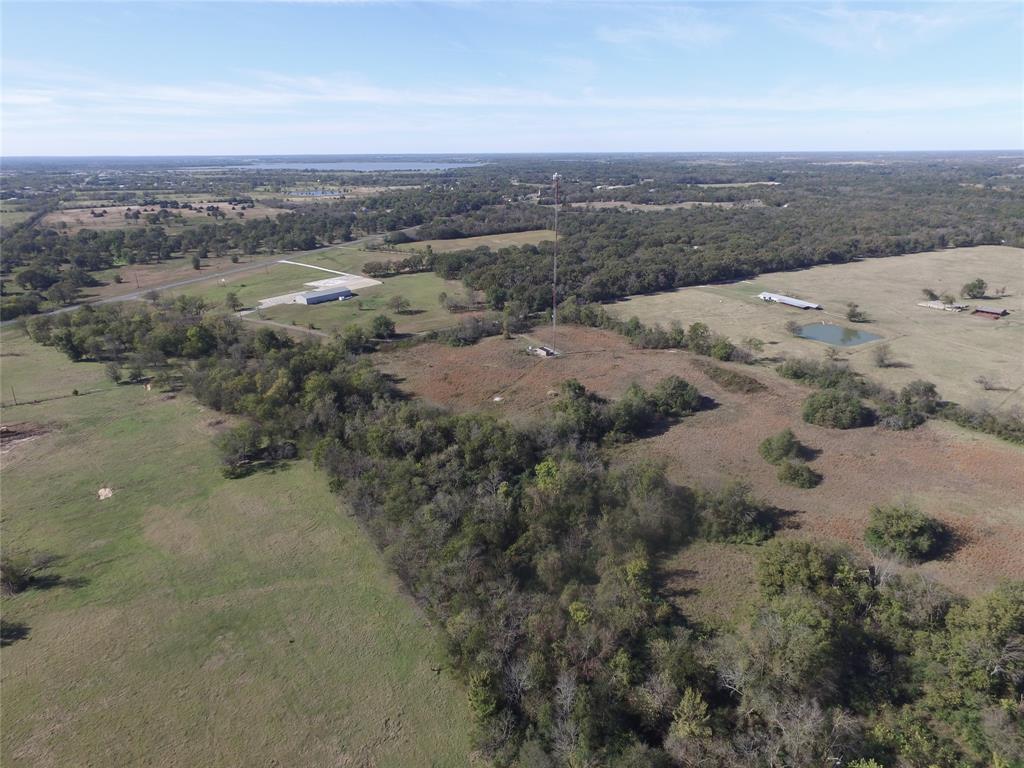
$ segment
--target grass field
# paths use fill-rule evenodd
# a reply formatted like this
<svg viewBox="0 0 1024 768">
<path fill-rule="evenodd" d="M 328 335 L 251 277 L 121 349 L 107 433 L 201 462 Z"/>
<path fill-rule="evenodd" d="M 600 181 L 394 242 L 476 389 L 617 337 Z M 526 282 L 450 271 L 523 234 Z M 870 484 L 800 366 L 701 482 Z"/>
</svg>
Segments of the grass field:
<svg viewBox="0 0 1024 768">
<path fill-rule="evenodd" d="M 428 240 L 404 244 L 396 247 L 405 251 L 424 250 L 429 245 L 435 253 L 443 253 L 460 250 L 472 249 L 483 246 L 496 250 L 504 247 L 539 244 L 544 241 L 553 241 L 555 233 L 551 230 L 545 229 L 511 233 L 442 240 Z"/>
<path fill-rule="evenodd" d="M 160 210 L 158 206 L 119 205 L 113 206 L 105 206 L 69 208 L 49 213 L 40 221 L 40 226 L 59 228 L 64 226 L 73 231 L 81 229 L 108 230 L 148 227 L 147 216 Z M 194 223 L 215 223 L 219 221 L 269 218 L 287 212 L 285 209 L 271 208 L 258 201 L 253 208 L 233 210 L 230 203 L 207 200 L 206 204 L 218 206 L 226 215 L 227 219 L 221 220 L 214 219 L 196 203 L 198 209 L 169 209 L 172 214 L 180 214 L 183 220 L 172 219 L 164 225 L 169 229 L 179 228 Z M 128 209 L 142 211 L 141 217 L 134 221 L 125 220 L 124 214 Z M 106 215 L 101 217 L 91 216 L 91 210 L 106 210 Z M 237 213 L 243 213 L 245 217 L 239 217 Z"/>
<path fill-rule="evenodd" d="M 791 336 L 785 329 L 786 322 L 811 323 L 826 321 L 883 336 L 879 341 L 840 349 L 840 355 L 854 369 L 895 389 L 917 378 L 934 382 L 943 396 L 970 406 L 984 404 L 1001 409 L 1024 403 L 1024 250 L 994 245 L 916 254 L 837 265 L 821 266 L 799 271 L 761 274 L 755 281 L 687 288 L 669 293 L 635 297 L 607 308 L 622 319 L 635 315 L 646 323 L 702 322 L 735 340 L 754 336 L 767 342 L 767 356 L 821 357 L 827 345 Z M 962 285 L 979 276 L 987 281 L 991 291 L 1006 287 L 1007 296 L 970 302 L 1003 307 L 1011 311 L 1008 317 L 994 321 L 973 317 L 968 313 L 951 313 L 918 307 L 922 288 L 957 294 Z M 811 312 L 763 302 L 755 297 L 763 290 L 798 296 L 824 305 L 823 312 Z M 879 369 L 873 362 L 872 349 L 884 342 L 890 345 L 897 366 Z M 845 320 L 846 302 L 856 302 L 873 322 L 853 325 Z M 988 377 L 999 389 L 986 390 L 974 380 L 980 376 Z"/>
<path fill-rule="evenodd" d="M 20 210 L 16 208 L 8 207 L 0 208 L 0 229 L 5 229 L 26 220 L 32 215 L 32 211 L 28 210 Z"/>
<path fill-rule="evenodd" d="M 464 287 L 458 281 L 445 281 L 432 272 L 386 277 L 381 284 L 358 289 L 355 298 L 342 302 L 330 302 L 313 306 L 286 304 L 260 310 L 258 317 L 276 322 L 328 331 L 341 330 L 352 324 L 368 324 L 376 314 L 385 314 L 394 319 L 398 333 L 415 333 L 457 325 L 458 318 L 439 305 L 438 296 L 442 291 L 458 297 L 464 294 Z M 223 306 L 227 293 L 234 291 L 246 307 L 254 307 L 259 300 L 286 293 L 305 290 L 303 283 L 332 277 L 329 273 L 294 265 L 270 263 L 259 269 L 225 278 L 223 283 L 214 275 L 210 281 L 181 288 L 171 292 L 199 296 L 214 305 Z M 365 262 L 402 257 L 395 253 L 367 251 L 352 247 L 341 246 L 285 255 L 288 260 L 359 275 Z M 400 294 L 412 304 L 408 312 L 399 315 L 386 307 L 388 300 Z"/>
<path fill-rule="evenodd" d="M 469 724 L 464 692 L 446 675 L 432 672 L 442 659 L 434 634 L 386 570 L 374 549 L 307 461 L 294 462 L 284 470 L 231 481 L 220 476 L 211 440 L 221 426 L 219 417 L 182 394 L 172 399 L 141 387 L 110 385 L 98 364 L 76 364 L 8 329 L 3 336 L 3 386 L 15 385 L 20 400 L 98 389 L 98 393 L 3 409 L 4 424 L 34 422 L 52 430 L 35 439 L 3 447 L 4 550 L 30 549 L 58 554 L 57 583 L 1 600 L 5 622 L 24 623 L 29 635 L 2 649 L 3 722 L 1 763 L 6 766 L 237 766 L 260 765 L 349 766 L 467 765 Z M 110 486 L 114 496 L 100 502 L 97 489 Z"/>
</svg>

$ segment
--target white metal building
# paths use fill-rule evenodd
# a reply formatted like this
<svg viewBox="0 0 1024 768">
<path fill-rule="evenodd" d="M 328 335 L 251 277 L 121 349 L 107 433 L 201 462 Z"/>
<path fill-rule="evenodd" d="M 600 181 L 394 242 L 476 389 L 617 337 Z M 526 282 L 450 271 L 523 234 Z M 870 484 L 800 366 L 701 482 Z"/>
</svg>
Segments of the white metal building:
<svg viewBox="0 0 1024 768">
<path fill-rule="evenodd" d="M 311 291 L 298 295 L 298 302 L 310 305 L 322 303 L 335 300 L 343 300 L 352 298 L 354 294 L 349 288 L 341 287 L 335 287 L 322 290 Z"/>
<path fill-rule="evenodd" d="M 822 309 L 822 305 L 790 297 L 784 295 L 767 292 L 763 292 L 757 295 L 762 300 L 768 302 L 780 303 L 802 309 L 813 309 L 818 310 Z"/>
</svg>

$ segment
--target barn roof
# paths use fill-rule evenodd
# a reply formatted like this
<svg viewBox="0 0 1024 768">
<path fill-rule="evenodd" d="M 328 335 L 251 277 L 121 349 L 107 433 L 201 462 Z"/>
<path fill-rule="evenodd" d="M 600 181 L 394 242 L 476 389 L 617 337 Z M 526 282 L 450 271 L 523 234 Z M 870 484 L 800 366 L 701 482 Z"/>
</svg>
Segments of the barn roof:
<svg viewBox="0 0 1024 768">
<path fill-rule="evenodd" d="M 332 288 L 322 289 L 304 293 L 303 297 L 307 299 L 314 298 L 327 298 L 351 295 L 352 291 L 346 287 L 336 287 Z"/>
</svg>

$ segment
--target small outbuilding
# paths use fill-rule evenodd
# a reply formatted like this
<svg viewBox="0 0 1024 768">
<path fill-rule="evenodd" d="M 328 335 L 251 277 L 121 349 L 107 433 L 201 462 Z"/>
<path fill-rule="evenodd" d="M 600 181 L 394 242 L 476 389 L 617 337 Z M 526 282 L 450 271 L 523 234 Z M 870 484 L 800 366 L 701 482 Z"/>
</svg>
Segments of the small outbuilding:
<svg viewBox="0 0 1024 768">
<path fill-rule="evenodd" d="M 982 307 L 978 306 L 972 313 L 973 315 L 988 319 L 998 319 L 1009 314 L 1008 310 L 1002 308 L 986 307 Z"/>
<path fill-rule="evenodd" d="M 763 292 L 757 295 L 763 301 L 783 304 L 802 309 L 809 309 L 822 310 L 822 305 L 779 294 L 767 292 Z"/>
<path fill-rule="evenodd" d="M 918 302 L 918 306 L 926 308 L 954 312 L 961 312 L 969 308 L 968 304 L 955 303 L 947 304 L 938 300 L 926 301 Z"/>
<path fill-rule="evenodd" d="M 337 300 L 345 300 L 353 297 L 353 293 L 349 288 L 341 287 L 336 287 L 321 290 L 311 291 L 301 294 L 298 298 L 298 302 L 303 304 L 312 305 Z"/>
</svg>

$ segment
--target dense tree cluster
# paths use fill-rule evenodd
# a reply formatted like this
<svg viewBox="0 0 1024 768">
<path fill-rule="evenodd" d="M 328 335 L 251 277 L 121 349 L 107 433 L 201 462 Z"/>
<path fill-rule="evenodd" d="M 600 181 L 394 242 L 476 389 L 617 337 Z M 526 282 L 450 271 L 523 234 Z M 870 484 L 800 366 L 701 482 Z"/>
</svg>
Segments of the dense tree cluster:
<svg viewBox="0 0 1024 768">
<path fill-rule="evenodd" d="M 658 559 L 697 537 L 748 544 L 772 538 L 777 514 L 741 484 L 699 493 L 675 486 L 651 464 L 609 467 L 603 445 L 638 436 L 662 419 L 678 418 L 700 407 L 700 394 L 683 381 L 670 377 L 649 392 L 634 387 L 616 402 L 604 402 L 575 382 L 567 382 L 547 421 L 521 429 L 480 414 L 450 414 L 402 399 L 351 342 L 298 343 L 267 329 L 247 333 L 230 319 L 207 317 L 195 301 L 136 307 L 106 307 L 32 322 L 33 335 L 79 358 L 137 357 L 153 369 L 172 365 L 201 402 L 244 419 L 219 441 L 227 475 L 244 474 L 257 464 L 311 454 L 415 597 L 444 633 L 453 669 L 467 686 L 479 748 L 498 765 L 850 766 L 1011 765 L 1024 759 L 1020 698 L 1024 693 L 1024 584 L 1009 585 L 967 604 L 922 578 L 882 576 L 843 552 L 789 539 L 765 546 L 758 571 L 759 593 L 750 618 L 737 616 L 735 629 L 698 630 L 662 594 Z"/>
</svg>

